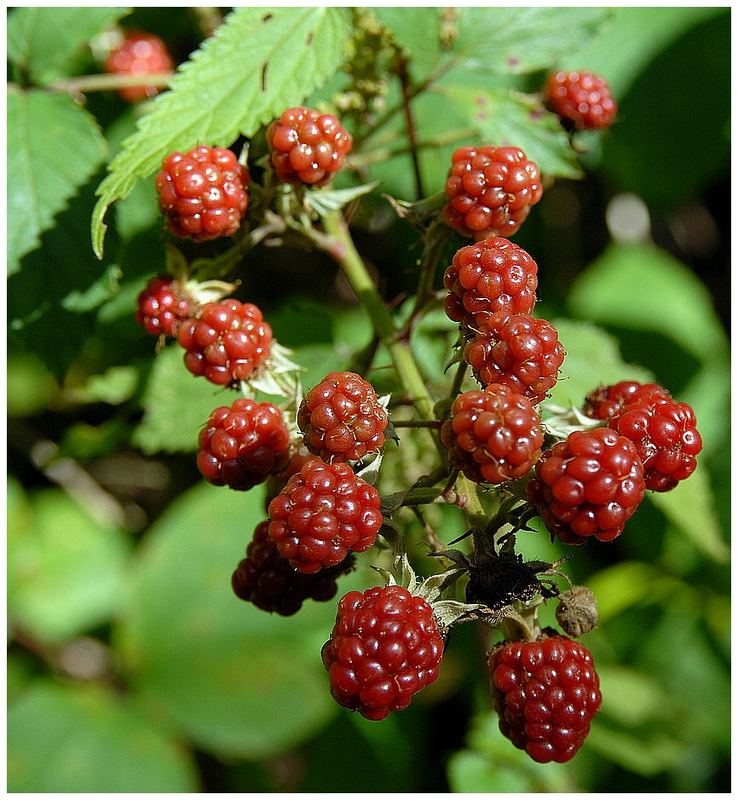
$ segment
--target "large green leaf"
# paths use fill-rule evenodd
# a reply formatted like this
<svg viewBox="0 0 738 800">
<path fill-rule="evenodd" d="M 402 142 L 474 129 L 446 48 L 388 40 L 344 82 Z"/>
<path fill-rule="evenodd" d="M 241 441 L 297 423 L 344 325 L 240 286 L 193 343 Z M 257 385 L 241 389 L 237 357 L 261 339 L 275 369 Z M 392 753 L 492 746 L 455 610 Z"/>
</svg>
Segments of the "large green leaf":
<svg viewBox="0 0 738 800">
<path fill-rule="evenodd" d="M 153 707 L 179 725 L 199 747 L 229 757 L 264 758 L 292 747 L 311 735 L 338 709 L 329 694 L 327 678 L 319 656 L 322 643 L 328 638 L 335 616 L 335 603 L 306 603 L 297 616 L 280 619 L 234 597 L 229 580 L 258 522 L 265 518 L 263 490 L 257 489 L 245 494 L 202 484 L 177 500 L 150 532 L 129 582 L 130 596 L 119 633 L 129 679 Z M 340 593 L 364 584 L 366 575 L 355 573 L 341 580 Z"/>
<path fill-rule="evenodd" d="M 39 245 L 40 234 L 52 226 L 55 215 L 64 208 L 69 200 L 92 175 L 104 158 L 106 146 L 93 117 L 66 95 L 37 91 L 16 91 L 9 92 L 7 100 L 8 152 L 8 210 L 8 272 L 12 275 L 19 267 L 19 259 Z"/>
<path fill-rule="evenodd" d="M 152 174 L 169 152 L 202 144 L 227 146 L 241 134 L 249 136 L 287 107 L 298 103 L 334 73 L 344 57 L 344 47 L 349 31 L 347 10 L 327 7 L 283 8 L 270 9 L 242 7 L 232 12 L 226 20 L 177 73 L 168 91 L 156 98 L 151 112 L 140 119 L 137 132 L 125 140 L 122 152 L 110 163 L 109 174 L 97 189 L 100 199 L 92 216 L 92 239 L 95 252 L 101 256 L 105 229 L 103 219 L 110 204 L 128 195 L 138 180 Z"/>
<path fill-rule="evenodd" d="M 198 788 L 194 763 L 186 751 L 140 716 L 110 691 L 91 686 L 67 686 L 43 680 L 26 691 L 11 707 L 8 714 L 8 788 L 10 792 L 76 793 L 195 792 Z"/>
</svg>

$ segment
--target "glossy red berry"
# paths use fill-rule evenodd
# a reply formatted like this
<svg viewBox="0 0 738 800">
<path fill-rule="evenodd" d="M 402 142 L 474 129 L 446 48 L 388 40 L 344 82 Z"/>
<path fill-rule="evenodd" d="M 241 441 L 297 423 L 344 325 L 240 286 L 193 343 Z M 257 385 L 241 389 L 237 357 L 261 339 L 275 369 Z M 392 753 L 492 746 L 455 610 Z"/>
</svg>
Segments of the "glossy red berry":
<svg viewBox="0 0 738 800">
<path fill-rule="evenodd" d="M 504 643 L 492 651 L 488 662 L 495 705 L 498 713 L 500 730 L 517 748 L 525 750 L 532 759 L 540 763 L 569 761 L 577 753 L 589 732 L 591 723 L 601 704 L 599 681 L 591 653 L 580 644 L 562 636 L 550 636 L 537 641 Z"/>
<path fill-rule="evenodd" d="M 160 37 L 136 31 L 128 31 L 119 46 L 110 53 L 105 63 L 105 71 L 110 74 L 125 76 L 142 75 L 170 72 L 175 66 L 166 45 Z M 157 95 L 160 90 L 156 87 L 141 85 L 139 86 L 125 87 L 118 90 L 119 95 L 127 102 L 134 102 Z"/>
<path fill-rule="evenodd" d="M 369 720 L 382 720 L 392 712 L 406 708 L 414 695 L 436 680 L 444 647 L 443 639 L 429 603 L 400 586 L 372 587 L 363 593 L 357 591 L 349 592 L 340 600 L 336 621 L 330 638 L 323 647 L 322 656 L 324 665 L 329 674 L 331 693 L 340 705 L 359 712 Z"/>
<path fill-rule="evenodd" d="M 146 287 L 138 296 L 137 300 L 136 321 L 150 334 L 156 336 L 164 335 L 170 337 L 176 336 L 181 322 L 189 317 L 196 306 L 195 302 L 188 294 L 182 283 L 169 276 L 161 275 L 150 279 Z"/>
<path fill-rule="evenodd" d="M 547 80 L 544 94 L 549 107 L 562 118 L 572 123 L 578 129 L 602 129 L 610 127 L 616 116 L 618 108 L 606 80 L 598 75 L 585 71 L 560 71 L 550 75 Z"/>
<path fill-rule="evenodd" d="M 299 472 L 292 476 L 285 487 L 271 502 L 268 509 L 270 518 L 269 535 L 277 544 L 280 554 L 289 560 L 293 567 L 304 573 L 313 573 L 339 563 L 351 552 L 364 552 L 374 544 L 383 520 L 380 508 L 380 496 L 376 489 L 354 474 L 349 465 L 342 463 L 327 464 L 319 459 L 311 458 L 304 463 Z"/>
<path fill-rule="evenodd" d="M 475 329 L 484 321 L 494 324 L 502 322 L 513 314 L 531 313 L 535 305 L 537 285 L 537 264 L 527 252 L 509 240 L 499 237 L 492 237 L 458 249 L 444 275 L 444 287 L 450 291 L 444 303 L 445 311 L 451 320 L 464 323 Z"/>
<path fill-rule="evenodd" d="M 208 303 L 202 306 L 195 315 L 182 323 L 177 336 L 178 342 L 186 351 L 184 361 L 189 371 L 195 375 L 204 377 L 215 384 L 236 386 L 239 381 L 246 380 L 269 357 L 272 334 L 270 326 L 264 321 L 260 310 L 253 304 L 240 302 L 232 298 L 220 301 Z"/>
<path fill-rule="evenodd" d="M 507 385 L 536 404 L 544 400 L 548 391 L 556 384 L 565 353 L 555 328 L 545 319 L 535 319 L 526 313 L 510 316 L 505 323 L 492 327 L 483 320 L 480 324 L 474 337 L 464 347 L 464 360 L 471 366 L 477 380 L 484 386 L 494 383 Z"/>
<path fill-rule="evenodd" d="M 264 481 L 268 476 L 284 469 L 289 460 L 290 435 L 279 408 L 268 402 L 260 403 L 248 398 L 240 398 L 230 406 L 221 406 L 214 410 L 199 435 L 198 469 L 207 480 L 217 486 L 226 485 L 235 490 L 247 490 Z"/>
<path fill-rule="evenodd" d="M 232 588 L 237 597 L 253 604 L 260 609 L 286 616 L 294 615 L 306 600 L 327 601 L 333 598 L 337 591 L 336 578 L 353 570 L 354 556 L 349 556 L 339 564 L 311 575 L 298 572 L 279 553 L 276 545 L 268 536 L 268 520 L 257 525 L 253 538 L 246 551 L 246 558 L 240 561 L 232 576 Z"/>
<path fill-rule="evenodd" d="M 461 147 L 454 152 L 445 188 L 447 201 L 444 211 L 446 222 L 464 236 L 481 239 L 491 236 L 511 236 L 516 232 L 527 217 L 531 207 L 540 201 L 543 191 L 539 167 L 518 147 Z"/>
<path fill-rule="evenodd" d="M 471 481 L 497 484 L 526 475 L 540 456 L 543 436 L 539 417 L 529 400 L 507 386 L 492 384 L 484 391 L 473 390 L 460 393 L 454 401 L 450 415 L 441 428 L 441 441 L 449 449 L 451 465 L 460 469 Z"/>
<path fill-rule="evenodd" d="M 248 191 L 249 175 L 246 169 L 239 164 L 234 153 L 226 148 L 198 146 L 186 153 L 174 152 L 165 158 L 155 181 L 161 212 L 165 215 L 169 231 L 179 237 L 202 241 L 233 235 L 239 228 L 248 205 Z"/>
<path fill-rule="evenodd" d="M 609 542 L 621 534 L 627 521 L 631 518 L 644 496 L 645 490 L 643 467 L 635 446 L 630 440 L 609 428 L 604 427 L 585 431 L 576 431 L 544 453 L 536 466 L 535 477 L 527 486 L 528 499 L 537 509 L 551 534 L 567 544 L 581 544 L 590 537 Z"/>
<path fill-rule="evenodd" d="M 300 406 L 297 418 L 298 425 L 303 433 L 305 443 L 309 450 L 327 462 L 360 460 L 368 454 L 382 449 L 385 441 L 384 432 L 388 424 L 387 410 L 380 404 L 374 387 L 354 372 L 332 372 L 306 394 Z"/>
<path fill-rule="evenodd" d="M 601 386 L 586 397 L 583 408 L 585 414 L 595 419 L 608 420 L 619 413 L 625 405 L 635 402 L 648 399 L 652 396 L 670 397 L 669 392 L 663 387 L 654 383 L 643 384 L 635 381 L 622 381 L 612 385 Z"/>
<path fill-rule="evenodd" d="M 271 162 L 279 181 L 317 185 L 326 184 L 342 166 L 352 146 L 352 137 L 341 125 L 337 117 L 330 114 L 322 114 L 312 108 L 296 107 L 285 110 L 279 119 L 271 124 L 267 132 L 267 140 L 271 153 Z"/>
</svg>

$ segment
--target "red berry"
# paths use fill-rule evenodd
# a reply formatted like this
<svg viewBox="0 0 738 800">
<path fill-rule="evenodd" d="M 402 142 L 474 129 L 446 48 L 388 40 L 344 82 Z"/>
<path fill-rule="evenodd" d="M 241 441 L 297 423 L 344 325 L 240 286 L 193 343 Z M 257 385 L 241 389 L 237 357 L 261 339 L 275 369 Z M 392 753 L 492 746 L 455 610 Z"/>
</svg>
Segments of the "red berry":
<svg viewBox="0 0 738 800">
<path fill-rule="evenodd" d="M 471 390 L 459 394 L 453 404 L 450 417 L 444 422 L 441 431 L 442 442 L 449 450 L 452 465 L 462 470 L 465 476 L 475 482 L 500 483 L 525 476 L 540 456 L 543 437 L 539 416 L 528 399 L 507 386 L 492 384 L 485 391 Z"/>
<path fill-rule="evenodd" d="M 337 591 L 336 578 L 351 571 L 353 567 L 353 556 L 349 556 L 339 564 L 311 575 L 307 575 L 294 570 L 287 560 L 279 555 L 276 544 L 268 537 L 268 519 L 256 527 L 253 539 L 246 551 L 246 558 L 240 561 L 232 577 L 232 588 L 237 597 L 263 610 L 289 616 L 297 612 L 305 600 L 327 601 L 333 598 Z"/>
<path fill-rule="evenodd" d="M 544 93 L 549 107 L 563 119 L 572 122 L 577 129 L 601 129 L 610 127 L 614 120 L 618 109 L 607 82 L 604 78 L 587 71 L 578 71 L 568 72 L 560 71 L 548 77 Z"/>
<path fill-rule="evenodd" d="M 300 406 L 297 418 L 298 425 L 303 433 L 305 443 L 309 450 L 327 462 L 360 460 L 368 453 L 381 450 L 385 441 L 384 431 L 388 423 L 387 411 L 379 402 L 374 387 L 354 372 L 332 372 L 306 394 Z"/>
<path fill-rule="evenodd" d="M 186 291 L 182 283 L 168 276 L 162 275 L 150 279 L 146 287 L 138 296 L 137 300 L 136 321 L 150 334 L 156 336 L 164 335 L 172 337 L 176 336 L 181 322 L 189 317 L 196 304 Z"/>
<path fill-rule="evenodd" d="M 533 760 L 543 763 L 569 761 L 578 751 L 589 732 L 591 721 L 599 710 L 602 698 L 597 674 L 591 653 L 580 644 L 562 636 L 550 636 L 537 641 L 503 643 L 493 650 L 488 661 L 495 704 L 499 717 L 499 729 L 518 749 L 524 749 Z"/>
<path fill-rule="evenodd" d="M 512 314 L 531 313 L 536 303 L 537 275 L 537 264 L 525 250 L 504 238 L 492 237 L 474 244 L 459 248 L 444 276 L 444 285 L 449 291 L 443 307 L 451 320 L 464 323 L 476 329 L 483 320 L 488 319 L 491 324 L 502 322 Z"/>
<path fill-rule="evenodd" d="M 492 235 L 510 236 L 516 232 L 527 217 L 531 207 L 540 201 L 543 191 L 539 168 L 535 163 L 529 160 L 521 148 L 513 147 L 461 147 L 454 152 L 446 184 L 447 203 L 444 212 L 446 223 L 464 236 L 482 239 Z"/>
<path fill-rule="evenodd" d="M 110 53 L 105 63 L 105 71 L 110 74 L 125 76 L 154 74 L 172 71 L 174 65 L 173 61 L 163 40 L 157 36 L 136 31 L 129 31 L 120 45 Z M 155 87 L 142 85 L 118 89 L 119 95 L 128 102 L 134 102 L 157 95 L 160 90 Z"/>
<path fill-rule="evenodd" d="M 189 318 L 181 324 L 177 337 L 178 341 L 186 350 L 184 361 L 189 371 L 195 375 L 205 377 L 215 384 L 237 386 L 238 382 L 249 378 L 257 367 L 269 357 L 272 334 L 270 326 L 264 321 L 260 310 L 253 304 L 240 302 L 232 298 L 220 301 L 208 303 L 202 306 L 194 317 Z"/>
<path fill-rule="evenodd" d="M 620 412 L 625 405 L 654 396 L 670 397 L 668 391 L 661 386 L 653 383 L 644 384 L 634 381 L 622 381 L 613 385 L 601 386 L 586 397 L 583 409 L 585 414 L 595 419 L 608 420 Z"/>
<path fill-rule="evenodd" d="M 610 541 L 621 534 L 627 521 L 631 518 L 644 496 L 643 466 L 633 442 L 609 428 L 604 427 L 586 431 L 574 431 L 563 441 L 544 453 L 536 466 L 536 476 L 527 486 L 528 501 L 536 507 L 551 534 L 567 544 L 581 544 L 592 536 L 602 541 Z"/>
<path fill-rule="evenodd" d="M 248 193 L 247 188 L 250 178 L 247 170 L 239 164 L 234 153 L 226 148 L 198 146 L 186 153 L 174 152 L 167 156 L 162 163 L 162 169 L 156 177 L 156 187 L 159 197 L 159 208 L 166 217 L 168 230 L 178 237 L 189 237 L 196 241 L 205 241 L 233 235 L 238 229 L 248 204 Z"/>
<path fill-rule="evenodd" d="M 311 458 L 303 464 L 299 472 L 292 476 L 285 487 L 271 502 L 268 509 L 270 518 L 269 535 L 277 544 L 280 554 L 289 560 L 293 567 L 304 573 L 313 573 L 341 562 L 349 552 L 364 552 L 374 544 L 383 520 L 380 508 L 380 496 L 376 489 L 354 474 L 346 463 L 327 464 L 316 458 Z"/>
<path fill-rule="evenodd" d="M 314 185 L 326 184 L 342 166 L 346 156 L 352 148 L 352 137 L 341 125 L 339 119 L 330 114 L 323 114 L 311 108 L 297 107 L 284 111 L 279 120 L 272 122 L 267 132 L 267 139 L 271 153 L 271 162 L 278 179 L 283 182 L 304 183 Z"/>
<path fill-rule="evenodd" d="M 444 647 L 443 639 L 429 603 L 400 586 L 372 587 L 363 593 L 356 591 L 347 593 L 339 603 L 337 617 L 330 639 L 324 644 L 322 652 L 323 663 L 328 671 L 332 696 L 340 705 L 358 711 L 367 719 L 382 720 L 392 712 L 406 708 L 414 695 L 436 680 Z"/>
<path fill-rule="evenodd" d="M 269 402 L 259 403 L 251 399 L 242 398 L 235 401 L 230 407 L 222 406 L 215 409 L 199 435 L 198 469 L 207 480 L 217 486 L 227 485 L 235 490 L 247 490 L 264 481 L 271 474 L 279 472 L 287 465 L 289 458 L 290 435 L 279 408 Z"/>
<path fill-rule="evenodd" d="M 510 317 L 505 323 L 491 328 L 484 320 L 480 323 L 478 331 L 465 347 L 464 360 L 471 366 L 478 381 L 484 386 L 493 383 L 506 384 L 536 404 L 544 400 L 548 391 L 556 384 L 565 353 L 555 328 L 545 319 L 535 319 L 527 314 L 518 314 Z"/>
</svg>

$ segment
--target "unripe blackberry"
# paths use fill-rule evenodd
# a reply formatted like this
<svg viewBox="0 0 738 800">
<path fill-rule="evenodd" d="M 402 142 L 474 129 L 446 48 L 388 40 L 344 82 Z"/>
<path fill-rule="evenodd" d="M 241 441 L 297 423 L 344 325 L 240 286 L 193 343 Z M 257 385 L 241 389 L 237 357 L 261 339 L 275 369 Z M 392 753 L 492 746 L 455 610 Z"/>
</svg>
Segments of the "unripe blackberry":
<svg viewBox="0 0 738 800">
<path fill-rule="evenodd" d="M 602 541 L 610 541 L 621 534 L 627 521 L 631 518 L 644 496 L 643 466 L 634 444 L 630 440 L 611 429 L 603 427 L 590 430 L 572 432 L 564 442 L 560 442 L 544 453 L 536 466 L 536 476 L 527 486 L 528 501 L 535 506 L 551 534 L 567 544 L 581 544 L 592 536 Z"/>
<path fill-rule="evenodd" d="M 249 173 L 238 161 L 234 153 L 224 148 L 199 146 L 186 153 L 174 152 L 165 158 L 155 181 L 161 211 L 165 216 L 169 231 L 180 238 L 189 237 L 196 241 L 205 241 L 233 235 L 239 228 L 248 205 L 248 193 Z"/>
<path fill-rule="evenodd" d="M 207 480 L 217 486 L 227 485 L 235 490 L 247 490 L 264 481 L 268 476 L 285 468 L 289 459 L 290 435 L 279 408 L 268 402 L 260 403 L 248 398 L 239 398 L 230 406 L 221 406 L 214 410 L 199 435 L 198 469 Z"/>
<path fill-rule="evenodd" d="M 543 191 L 539 168 L 535 163 L 529 160 L 521 149 L 514 147 L 461 147 L 454 152 L 445 188 L 448 201 L 444 210 L 446 222 L 464 236 L 481 239 L 491 236 L 512 236 L 527 217 L 532 206 L 540 201 Z"/>
<path fill-rule="evenodd" d="M 590 651 L 580 644 L 562 636 L 551 636 L 536 641 L 503 643 L 493 650 L 488 661 L 495 704 L 499 717 L 499 729 L 517 748 L 525 750 L 532 759 L 541 763 L 569 761 L 578 751 L 589 732 L 591 722 L 602 704 L 599 680 Z"/>
<path fill-rule="evenodd" d="M 616 116 L 618 109 L 607 82 L 604 78 L 587 71 L 559 71 L 548 76 L 544 93 L 548 106 L 564 120 L 570 122 L 578 129 L 602 129 L 610 127 Z"/>
<path fill-rule="evenodd" d="M 176 337 L 181 322 L 189 317 L 196 305 L 195 301 L 191 298 L 180 281 L 175 280 L 171 276 L 161 275 L 150 279 L 146 287 L 138 296 L 137 300 L 136 321 L 150 334 L 154 336 L 164 335 L 170 337 Z"/>
<path fill-rule="evenodd" d="M 137 31 L 128 31 L 119 46 L 110 53 L 105 62 L 105 71 L 110 74 L 125 76 L 142 75 L 170 72 L 175 66 L 164 41 L 158 36 Z M 160 90 L 156 87 L 140 85 L 120 88 L 117 92 L 124 101 L 132 102 L 156 96 Z"/>
<path fill-rule="evenodd" d="M 327 464 L 316 458 L 310 458 L 289 480 L 286 486 L 269 504 L 269 535 L 277 544 L 280 555 L 288 559 L 295 569 L 308 574 L 339 564 L 350 552 L 364 552 L 374 544 L 383 520 L 380 508 L 380 496 L 376 489 L 354 474 L 346 463 Z"/>
<path fill-rule="evenodd" d="M 351 372 L 332 372 L 306 394 L 300 406 L 297 418 L 298 425 L 304 435 L 305 444 L 309 450 L 327 462 L 360 460 L 369 453 L 381 450 L 385 441 L 384 432 L 388 424 L 387 411 L 380 403 L 373 387 L 359 375 Z"/>
<path fill-rule="evenodd" d="M 369 720 L 382 720 L 392 712 L 406 708 L 414 695 L 436 680 L 444 647 L 443 639 L 430 604 L 401 586 L 372 587 L 363 593 L 355 591 L 347 593 L 340 601 L 336 620 L 331 636 L 322 649 L 323 664 L 329 673 L 331 693 L 340 705 L 358 711 Z"/>
<path fill-rule="evenodd" d="M 499 237 L 493 237 L 458 249 L 444 275 L 444 287 L 450 291 L 444 303 L 445 311 L 451 320 L 464 323 L 475 330 L 485 321 L 492 325 L 504 322 L 510 315 L 531 313 L 536 303 L 537 277 L 537 264 L 527 252 L 509 240 Z"/>
<path fill-rule="evenodd" d="M 239 381 L 246 380 L 269 357 L 272 334 L 270 326 L 264 321 L 260 310 L 253 304 L 240 302 L 232 298 L 203 305 L 194 316 L 186 320 L 181 324 L 177 337 L 179 343 L 186 351 L 184 361 L 188 370 L 195 375 L 204 377 L 215 384 L 237 386 Z"/>
<path fill-rule="evenodd" d="M 539 417 L 529 400 L 507 386 L 492 384 L 484 391 L 472 390 L 461 393 L 455 398 L 449 418 L 444 422 L 441 431 L 441 440 L 449 450 L 451 464 L 462 471 L 466 477 L 475 482 L 486 482 L 496 484 L 521 477 L 528 473 L 541 454 L 543 436 Z"/>
<path fill-rule="evenodd" d="M 300 182 L 317 186 L 327 183 L 342 166 L 352 146 L 352 137 L 341 125 L 337 117 L 308 108 L 298 107 L 285 110 L 279 120 L 273 122 L 267 130 L 267 140 L 271 153 L 271 163 L 279 180 L 285 182 Z"/>
<path fill-rule="evenodd" d="M 471 366 L 477 380 L 484 386 L 493 383 L 504 384 L 527 397 L 534 404 L 540 403 L 557 382 L 559 370 L 565 357 L 565 351 L 559 340 L 557 331 L 547 320 L 534 318 L 527 314 L 518 314 L 508 318 L 505 323 L 492 327 L 483 319 L 474 338 L 467 343 L 464 350 L 464 360 Z"/>
<path fill-rule="evenodd" d="M 237 597 L 253 604 L 260 609 L 286 616 L 294 615 L 306 600 L 327 601 L 333 598 L 337 591 L 336 578 L 353 570 L 354 556 L 349 556 L 339 564 L 311 575 L 298 572 L 278 552 L 276 544 L 268 537 L 268 520 L 257 525 L 253 538 L 246 551 L 246 558 L 240 561 L 232 576 L 232 588 Z"/>
<path fill-rule="evenodd" d="M 654 383 L 641 384 L 635 381 L 622 381 L 615 384 L 606 386 L 600 386 L 586 397 L 583 407 L 584 413 L 592 418 L 606 421 L 615 416 L 622 410 L 624 406 L 637 401 L 645 400 L 653 396 L 671 397 L 669 393 L 664 387 Z"/>
</svg>

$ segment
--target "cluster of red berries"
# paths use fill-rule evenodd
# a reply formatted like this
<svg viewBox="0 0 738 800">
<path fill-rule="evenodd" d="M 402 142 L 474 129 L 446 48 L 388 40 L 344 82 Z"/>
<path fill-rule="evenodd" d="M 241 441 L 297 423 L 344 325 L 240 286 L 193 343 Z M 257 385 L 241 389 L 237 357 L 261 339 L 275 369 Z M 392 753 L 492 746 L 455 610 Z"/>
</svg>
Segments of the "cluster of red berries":
<svg viewBox="0 0 738 800">
<path fill-rule="evenodd" d="M 104 67 L 107 73 L 124 76 L 145 76 L 150 74 L 165 73 L 173 70 L 174 64 L 164 40 L 155 35 L 138 31 L 128 31 L 119 45 L 107 57 Z M 155 96 L 159 92 L 156 87 L 141 85 L 120 88 L 118 92 L 122 99 L 130 103 Z"/>
</svg>

